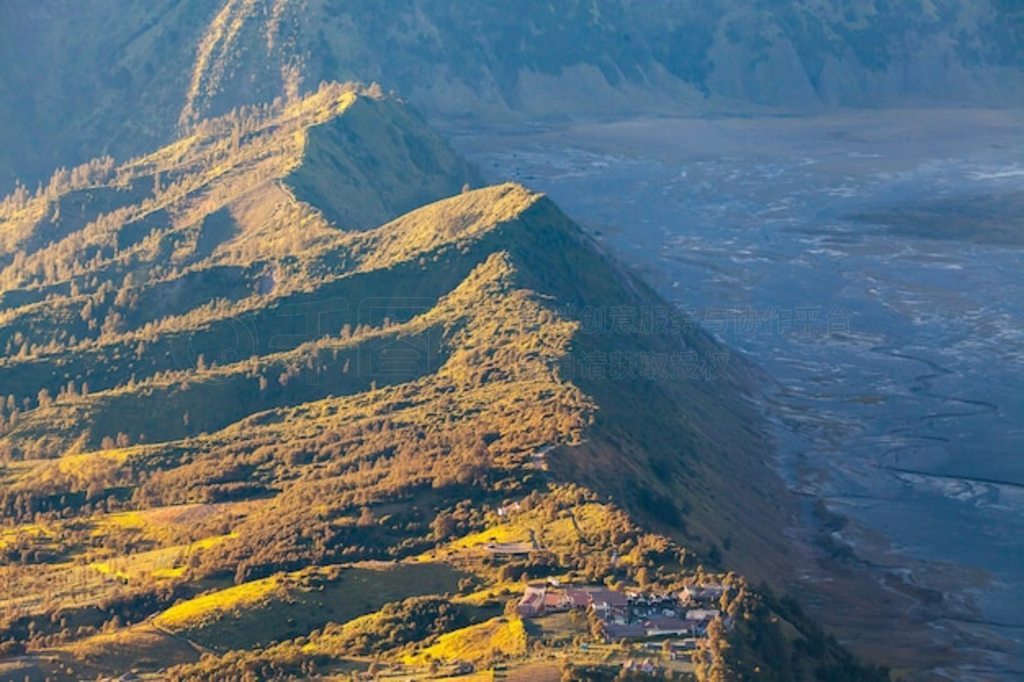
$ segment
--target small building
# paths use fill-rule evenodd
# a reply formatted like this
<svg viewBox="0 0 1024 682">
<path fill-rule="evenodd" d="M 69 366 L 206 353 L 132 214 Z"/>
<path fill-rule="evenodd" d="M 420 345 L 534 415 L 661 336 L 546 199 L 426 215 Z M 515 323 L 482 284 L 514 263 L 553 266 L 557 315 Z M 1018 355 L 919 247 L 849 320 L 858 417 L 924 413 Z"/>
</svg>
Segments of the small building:
<svg viewBox="0 0 1024 682">
<path fill-rule="evenodd" d="M 607 619 L 615 615 L 628 615 L 629 611 L 629 602 L 628 598 L 624 593 L 604 588 L 591 592 L 590 597 L 590 602 L 591 606 L 600 617 Z"/>
<path fill-rule="evenodd" d="M 497 513 L 499 517 L 507 517 L 521 510 L 521 506 L 520 502 L 516 501 L 498 508 Z"/>
<path fill-rule="evenodd" d="M 685 618 L 688 620 L 699 622 L 705 622 L 717 617 L 721 612 L 717 609 L 691 609 L 686 611 Z"/>
<path fill-rule="evenodd" d="M 570 608 L 585 609 L 589 607 L 591 603 L 591 592 L 585 588 L 566 588 L 565 593 L 566 598 L 569 604 Z"/>
<path fill-rule="evenodd" d="M 684 604 L 703 604 L 705 605 L 718 602 L 725 590 L 724 586 L 719 583 L 710 583 L 703 585 L 693 585 L 685 587 L 680 591 L 679 596 L 680 601 Z"/>
<path fill-rule="evenodd" d="M 532 542 L 506 542 L 502 543 L 494 542 L 489 542 L 484 547 L 486 551 L 494 555 L 515 556 L 528 555 L 536 550 Z"/>
<path fill-rule="evenodd" d="M 671 647 L 673 651 L 682 652 L 689 652 L 698 649 L 698 639 L 695 637 L 688 637 L 678 641 L 672 642 Z"/>
<path fill-rule="evenodd" d="M 522 617 L 535 617 L 539 615 L 543 612 L 545 595 L 546 590 L 542 587 L 528 586 L 516 607 L 516 612 Z"/>
<path fill-rule="evenodd" d="M 692 623 L 681 619 L 669 617 L 653 617 L 643 623 L 643 628 L 646 636 L 650 637 L 659 636 L 672 636 L 692 634 Z"/>
<path fill-rule="evenodd" d="M 550 589 L 545 592 L 542 606 L 544 613 L 549 613 L 565 611 L 570 608 L 569 602 L 564 592 L 560 590 L 554 590 Z"/>
<path fill-rule="evenodd" d="M 609 623 L 605 622 L 603 626 L 602 631 L 603 636 L 606 641 L 613 642 L 621 640 L 640 639 L 645 636 L 645 630 L 642 624 L 638 623 Z"/>
</svg>

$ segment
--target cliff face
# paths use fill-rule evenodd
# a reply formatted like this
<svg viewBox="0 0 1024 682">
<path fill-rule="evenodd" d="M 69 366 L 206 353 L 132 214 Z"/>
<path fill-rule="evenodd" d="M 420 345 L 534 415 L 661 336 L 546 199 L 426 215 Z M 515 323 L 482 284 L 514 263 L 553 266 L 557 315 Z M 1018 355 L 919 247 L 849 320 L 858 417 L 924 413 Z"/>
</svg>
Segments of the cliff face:
<svg viewBox="0 0 1024 682">
<path fill-rule="evenodd" d="M 237 105 L 298 96 L 329 80 L 377 81 L 412 101 L 430 117 L 598 114 L 768 106 L 795 110 L 828 106 L 1019 104 L 1024 96 L 1021 8 L 1010 0 L 785 1 L 677 0 L 548 3 L 536 0 L 518 3 L 514 12 L 501 2 L 457 3 L 435 0 L 409 0 L 382 7 L 372 0 L 225 0 L 219 4 L 190 0 L 163 0 L 132 7 L 111 0 L 89 3 L 62 1 L 49 3 L 10 2 L 0 8 L 0 88 L 11 95 L 0 100 L 0 124 L 10 135 L 0 155 L 0 187 L 8 190 L 17 176 L 31 185 L 59 163 L 75 164 L 106 152 L 122 159 L 171 140 L 181 125 L 224 113 Z"/>
</svg>

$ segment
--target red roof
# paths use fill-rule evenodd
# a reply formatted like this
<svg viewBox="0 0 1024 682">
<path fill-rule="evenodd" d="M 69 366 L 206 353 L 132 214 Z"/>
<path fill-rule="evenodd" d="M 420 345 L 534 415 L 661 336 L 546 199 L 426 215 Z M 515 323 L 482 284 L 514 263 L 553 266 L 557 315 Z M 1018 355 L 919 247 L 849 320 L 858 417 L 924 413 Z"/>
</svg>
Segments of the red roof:
<svg viewBox="0 0 1024 682">
<path fill-rule="evenodd" d="M 574 606 L 581 607 L 587 607 L 590 603 L 591 592 L 587 590 L 576 588 L 567 588 L 565 591 L 566 596 Z"/>
<path fill-rule="evenodd" d="M 596 605 L 601 604 L 606 604 L 610 607 L 624 607 L 628 606 L 628 597 L 623 593 L 612 590 L 603 589 L 591 593 L 591 597 L 592 603 Z"/>
<path fill-rule="evenodd" d="M 555 607 L 562 606 L 565 601 L 565 596 L 559 593 L 548 592 L 544 596 L 543 602 L 545 607 Z"/>
</svg>

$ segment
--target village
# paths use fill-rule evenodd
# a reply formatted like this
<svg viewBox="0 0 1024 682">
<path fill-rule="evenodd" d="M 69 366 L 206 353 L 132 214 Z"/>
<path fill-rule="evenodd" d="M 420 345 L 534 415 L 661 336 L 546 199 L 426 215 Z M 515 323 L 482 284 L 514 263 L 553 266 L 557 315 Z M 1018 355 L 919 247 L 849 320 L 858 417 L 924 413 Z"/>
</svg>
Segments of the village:
<svg viewBox="0 0 1024 682">
<path fill-rule="evenodd" d="M 595 620 L 600 637 L 606 642 L 649 640 L 663 642 L 667 638 L 682 638 L 676 642 L 669 642 L 669 648 L 674 651 L 687 651 L 696 648 L 697 639 L 704 635 L 710 621 L 720 615 L 719 603 L 725 587 L 718 583 L 689 586 L 673 593 L 647 593 L 635 591 L 620 591 L 597 585 L 570 586 L 551 579 L 548 583 L 528 584 L 516 607 L 516 612 L 524 619 L 537 618 L 550 614 L 572 611 L 588 613 Z"/>
</svg>

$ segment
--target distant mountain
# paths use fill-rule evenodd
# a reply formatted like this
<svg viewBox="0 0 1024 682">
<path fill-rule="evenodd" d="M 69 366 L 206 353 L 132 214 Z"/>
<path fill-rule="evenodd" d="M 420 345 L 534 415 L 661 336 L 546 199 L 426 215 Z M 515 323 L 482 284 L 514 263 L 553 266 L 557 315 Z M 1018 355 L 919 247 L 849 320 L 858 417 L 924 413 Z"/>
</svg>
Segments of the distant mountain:
<svg viewBox="0 0 1024 682">
<path fill-rule="evenodd" d="M 0 385 L 5 395 L 0 402 L 0 631 L 1 677 L 91 678 L 136 670 L 171 679 L 268 679 L 365 669 L 371 656 L 419 675 L 469 661 L 481 667 L 542 665 L 548 653 L 601 633 L 601 620 L 525 621 L 505 609 L 530 578 L 674 593 L 688 583 L 722 581 L 711 607 L 724 613 L 709 628 L 694 659 L 704 678 L 770 669 L 788 681 L 823 673 L 878 680 L 790 605 L 750 586 L 748 580 L 774 579 L 791 570 L 783 531 L 793 510 L 769 467 L 756 413 L 747 401 L 757 373 L 613 263 L 548 199 L 514 183 L 470 190 L 474 173 L 402 102 L 351 86 L 329 85 L 291 104 L 247 108 L 191 126 L 186 138 L 119 165 L 103 158 L 55 176 L 39 194 L 20 190 L 0 202 Z M 611 675 L 629 653 L 602 653 L 592 664 Z"/>
<path fill-rule="evenodd" d="M 321 81 L 374 80 L 408 98 L 431 118 L 671 112 L 761 106 L 798 110 L 828 106 L 1021 104 L 1024 90 L 1024 9 L 1015 0 L 824 0 L 648 0 L 590 0 L 498 2 L 335 0 L 164 0 L 128 5 L 115 0 L 34 2 L 14 0 L 0 6 L 0 124 L 7 135 L 0 153 L 0 189 L 9 189 L 17 177 L 32 186 L 59 163 L 77 164 L 106 152 L 121 160 L 174 139 L 181 126 L 242 106 L 314 91 Z"/>
</svg>

